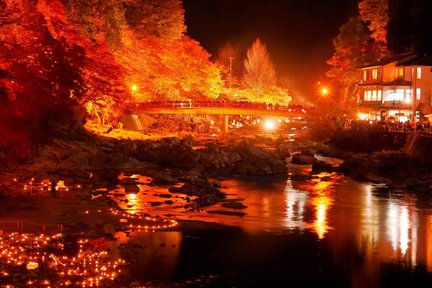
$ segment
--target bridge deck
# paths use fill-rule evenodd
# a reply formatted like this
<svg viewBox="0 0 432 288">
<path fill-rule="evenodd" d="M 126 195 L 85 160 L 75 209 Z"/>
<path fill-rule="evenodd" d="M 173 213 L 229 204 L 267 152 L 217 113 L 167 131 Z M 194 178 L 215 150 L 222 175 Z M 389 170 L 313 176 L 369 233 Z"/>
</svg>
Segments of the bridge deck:
<svg viewBox="0 0 432 288">
<path fill-rule="evenodd" d="M 300 117 L 304 117 L 308 111 L 300 108 L 292 109 L 288 107 L 274 107 L 278 109 L 269 108 L 265 105 L 239 105 L 229 103 L 221 105 L 217 105 L 216 107 L 197 105 L 194 103 L 172 103 L 161 105 L 150 105 L 146 103 L 133 106 L 130 110 L 134 111 L 135 113 L 156 114 L 194 114 L 223 115 L 239 115 L 262 116 Z"/>
</svg>

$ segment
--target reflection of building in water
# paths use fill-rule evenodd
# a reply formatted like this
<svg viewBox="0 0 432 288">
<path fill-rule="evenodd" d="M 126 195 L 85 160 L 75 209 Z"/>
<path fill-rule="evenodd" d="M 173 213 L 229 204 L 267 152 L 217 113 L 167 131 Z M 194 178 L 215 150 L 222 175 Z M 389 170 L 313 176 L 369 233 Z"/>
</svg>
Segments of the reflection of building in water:
<svg viewBox="0 0 432 288">
<path fill-rule="evenodd" d="M 378 249 L 378 244 L 380 239 L 379 235 L 380 229 L 380 220 L 379 209 L 375 199 L 372 195 L 372 186 L 367 184 L 365 194 L 363 205 L 362 221 L 361 242 L 364 250 L 370 258 L 374 252 Z"/>
<path fill-rule="evenodd" d="M 288 179 L 287 184 L 285 188 L 285 194 L 286 210 L 285 227 L 290 228 L 298 228 L 302 230 L 304 229 L 304 219 L 305 207 L 308 197 L 306 192 L 293 188 L 292 184 L 290 179 Z"/>
<path fill-rule="evenodd" d="M 417 244 L 418 216 L 414 205 L 416 200 L 410 199 L 405 200 L 390 200 L 388 206 L 386 224 L 387 239 L 390 243 L 395 257 L 404 259 L 409 265 L 413 267 L 417 265 Z"/>
<path fill-rule="evenodd" d="M 362 220 L 361 237 L 359 245 L 369 259 L 375 258 L 385 262 L 397 260 L 411 267 L 416 267 L 422 253 L 418 251 L 419 247 L 419 241 L 423 241 L 419 237 L 418 229 L 419 225 L 419 216 L 416 207 L 416 199 L 411 197 L 400 199 L 389 199 L 385 201 L 382 199 L 373 196 L 373 185 L 367 185 L 364 194 Z"/>
</svg>

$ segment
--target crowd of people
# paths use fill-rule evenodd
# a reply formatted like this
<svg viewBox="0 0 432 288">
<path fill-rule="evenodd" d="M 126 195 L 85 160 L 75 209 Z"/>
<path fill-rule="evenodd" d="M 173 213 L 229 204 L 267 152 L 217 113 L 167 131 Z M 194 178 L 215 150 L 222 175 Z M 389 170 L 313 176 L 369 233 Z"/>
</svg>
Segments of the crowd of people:
<svg viewBox="0 0 432 288">
<path fill-rule="evenodd" d="M 162 102 L 158 101 L 146 102 L 132 105 L 134 106 L 129 108 L 132 110 L 140 110 L 148 108 L 237 108 L 250 109 L 271 110 L 308 113 L 307 112 L 313 109 L 313 107 L 296 104 L 290 104 L 286 106 L 277 104 L 269 103 L 262 103 L 243 101 L 219 101 L 216 100 L 212 101 L 166 101 Z"/>
<path fill-rule="evenodd" d="M 396 132 L 409 133 L 413 132 L 424 133 L 428 133 L 432 132 L 431 128 L 431 124 L 429 120 L 424 120 L 415 122 L 411 121 L 400 122 L 396 121 L 383 121 L 373 120 L 375 121 L 367 120 L 350 120 L 350 128 L 354 130 L 358 130 L 363 131 L 361 130 L 377 131 Z"/>
</svg>

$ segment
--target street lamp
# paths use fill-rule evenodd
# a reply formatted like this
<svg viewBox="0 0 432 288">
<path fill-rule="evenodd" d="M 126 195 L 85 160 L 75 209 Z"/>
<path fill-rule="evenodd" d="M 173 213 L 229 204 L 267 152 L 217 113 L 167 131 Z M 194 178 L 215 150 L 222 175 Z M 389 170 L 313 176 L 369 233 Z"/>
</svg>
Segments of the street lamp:
<svg viewBox="0 0 432 288">
<path fill-rule="evenodd" d="M 269 120 L 268 120 L 264 122 L 264 128 L 269 131 L 272 131 L 275 127 L 275 125 L 273 121 Z"/>
<path fill-rule="evenodd" d="M 138 88 L 136 85 L 133 85 L 131 88 L 133 93 L 134 99 L 136 95 L 136 92 Z"/>
<path fill-rule="evenodd" d="M 323 96 L 327 96 L 329 93 L 329 89 L 326 87 L 322 87 L 320 91 L 321 95 Z"/>
</svg>

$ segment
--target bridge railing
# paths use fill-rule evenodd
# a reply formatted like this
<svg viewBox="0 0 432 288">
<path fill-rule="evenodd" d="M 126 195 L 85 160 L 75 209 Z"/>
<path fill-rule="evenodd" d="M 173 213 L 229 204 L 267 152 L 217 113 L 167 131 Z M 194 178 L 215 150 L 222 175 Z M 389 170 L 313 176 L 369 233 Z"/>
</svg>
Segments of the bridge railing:
<svg viewBox="0 0 432 288">
<path fill-rule="evenodd" d="M 164 109 L 168 109 L 205 108 L 229 108 L 244 109 L 267 110 L 271 110 L 291 112 L 304 113 L 309 112 L 314 109 L 313 107 L 300 105 L 292 105 L 284 106 L 284 105 L 260 103 L 242 102 L 201 101 L 168 101 L 164 102 L 145 102 L 141 103 L 131 104 L 127 107 L 131 110 L 138 110 L 155 109 L 159 108 Z"/>
</svg>

